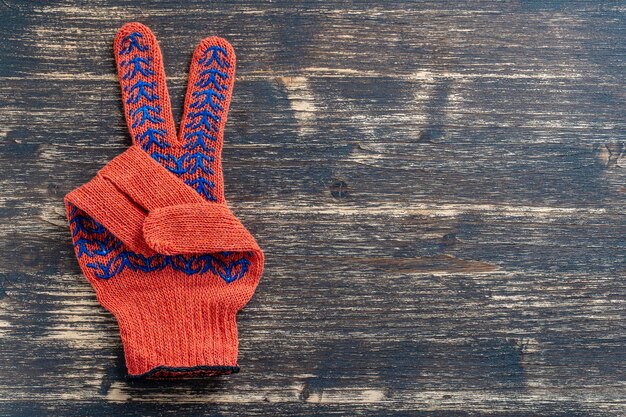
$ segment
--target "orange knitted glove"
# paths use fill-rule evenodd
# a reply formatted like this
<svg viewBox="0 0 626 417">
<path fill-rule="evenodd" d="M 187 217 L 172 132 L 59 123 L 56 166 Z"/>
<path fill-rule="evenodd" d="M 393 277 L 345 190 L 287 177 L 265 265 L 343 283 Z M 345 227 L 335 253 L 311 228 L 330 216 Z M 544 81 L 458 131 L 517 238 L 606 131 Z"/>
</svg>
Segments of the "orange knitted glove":
<svg viewBox="0 0 626 417">
<path fill-rule="evenodd" d="M 65 200 L 75 250 L 82 271 L 94 288 L 98 299 L 118 319 L 129 377 L 168 378 L 238 373 L 236 314 L 253 295 L 263 270 L 263 254 L 254 239 L 228 208 L 224 198 L 221 156 L 224 129 L 234 81 L 235 57 L 232 47 L 223 39 L 214 37 L 203 40 L 195 50 L 192 61 L 183 119 L 178 137 L 175 131 L 160 49 L 152 32 L 140 23 L 129 23 L 120 30 L 115 41 L 115 53 L 127 122 L 134 145 L 104 167 L 91 181 L 68 194 Z"/>
</svg>

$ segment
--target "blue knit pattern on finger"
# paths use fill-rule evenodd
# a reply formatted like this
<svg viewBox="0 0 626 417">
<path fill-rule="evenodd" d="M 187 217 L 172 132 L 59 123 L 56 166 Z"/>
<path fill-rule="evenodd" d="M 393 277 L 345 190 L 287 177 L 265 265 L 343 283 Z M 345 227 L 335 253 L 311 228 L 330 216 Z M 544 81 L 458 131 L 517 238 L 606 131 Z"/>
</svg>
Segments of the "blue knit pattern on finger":
<svg viewBox="0 0 626 417">
<path fill-rule="evenodd" d="M 86 257 L 89 261 L 87 265 L 96 278 L 109 279 L 126 270 L 146 272 L 159 271 L 168 268 L 190 275 L 210 273 L 223 279 L 227 284 L 244 277 L 249 270 L 250 262 L 244 255 L 250 256 L 250 252 L 240 253 L 224 252 L 208 254 L 192 255 L 165 255 L 159 254 L 148 256 L 136 253 L 125 248 L 122 241 L 118 239 L 103 226 L 71 203 L 68 207 L 70 228 L 72 232 L 74 247 L 78 258 Z"/>
<path fill-rule="evenodd" d="M 209 201 L 217 201 L 214 191 L 216 185 L 214 179 L 215 172 L 212 167 L 216 159 L 214 143 L 218 140 L 216 135 L 219 131 L 218 125 L 222 120 L 224 108 L 225 93 L 228 89 L 227 80 L 229 76 L 226 70 L 230 67 L 227 50 L 217 45 L 211 45 L 205 49 L 198 63 L 201 69 L 198 80 L 194 85 L 196 89 L 191 96 L 193 101 L 189 105 L 190 111 L 188 115 L 189 120 L 185 125 L 183 153 L 176 157 L 170 154 L 165 153 L 159 148 L 150 151 L 152 156 L 156 160 L 177 176 L 184 177 L 185 183 L 193 188 L 201 195 Z"/>
</svg>

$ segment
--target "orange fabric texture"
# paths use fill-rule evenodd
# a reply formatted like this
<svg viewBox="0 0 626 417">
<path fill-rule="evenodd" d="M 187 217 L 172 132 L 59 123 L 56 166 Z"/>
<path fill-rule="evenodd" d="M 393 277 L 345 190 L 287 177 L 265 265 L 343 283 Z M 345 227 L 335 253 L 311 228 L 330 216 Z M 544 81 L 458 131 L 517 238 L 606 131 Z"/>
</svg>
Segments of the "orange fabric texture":
<svg viewBox="0 0 626 417">
<path fill-rule="evenodd" d="M 138 23 L 129 23 L 122 28 L 116 37 L 114 47 L 127 123 L 134 145 L 110 162 L 89 182 L 69 193 L 65 199 L 75 251 L 82 271 L 95 290 L 99 302 L 118 319 L 129 376 L 144 378 L 174 378 L 207 376 L 237 372 L 238 337 L 235 318 L 237 313 L 252 297 L 263 270 L 264 256 L 256 241 L 227 206 L 224 195 L 221 155 L 224 128 L 234 83 L 235 57 L 233 49 L 225 40 L 215 37 L 207 38 L 200 43 L 193 54 L 183 118 L 178 136 L 175 131 L 159 46 L 150 29 Z"/>
</svg>

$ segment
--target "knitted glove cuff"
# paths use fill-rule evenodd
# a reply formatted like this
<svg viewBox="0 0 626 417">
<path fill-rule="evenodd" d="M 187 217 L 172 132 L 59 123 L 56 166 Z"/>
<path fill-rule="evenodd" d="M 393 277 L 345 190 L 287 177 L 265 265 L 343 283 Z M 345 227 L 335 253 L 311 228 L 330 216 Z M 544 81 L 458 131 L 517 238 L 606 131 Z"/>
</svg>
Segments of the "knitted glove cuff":
<svg viewBox="0 0 626 417">
<path fill-rule="evenodd" d="M 229 374 L 238 372 L 237 360 L 238 344 L 236 320 L 236 310 L 230 306 L 208 302 L 211 296 L 208 289 L 197 288 L 190 292 L 186 289 L 175 295 L 169 287 L 163 295 L 159 291 L 139 293 L 132 304 L 125 302 L 109 306 L 119 323 L 129 377 L 159 379 Z"/>
</svg>

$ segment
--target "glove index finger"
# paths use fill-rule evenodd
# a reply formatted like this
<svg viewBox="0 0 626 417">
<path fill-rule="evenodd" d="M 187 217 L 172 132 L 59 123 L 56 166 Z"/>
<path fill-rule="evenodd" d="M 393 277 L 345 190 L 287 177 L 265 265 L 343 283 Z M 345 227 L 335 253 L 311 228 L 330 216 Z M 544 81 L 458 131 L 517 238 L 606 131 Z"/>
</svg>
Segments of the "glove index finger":
<svg viewBox="0 0 626 417">
<path fill-rule="evenodd" d="M 114 42 L 114 51 L 122 93 L 125 116 L 133 142 L 139 145 L 146 151 L 162 150 L 176 144 L 176 133 L 172 113 L 170 100 L 167 88 L 162 56 L 157 40 L 148 27 L 136 22 L 125 24 L 119 31 Z"/>
</svg>

